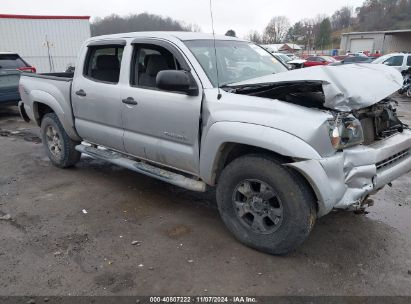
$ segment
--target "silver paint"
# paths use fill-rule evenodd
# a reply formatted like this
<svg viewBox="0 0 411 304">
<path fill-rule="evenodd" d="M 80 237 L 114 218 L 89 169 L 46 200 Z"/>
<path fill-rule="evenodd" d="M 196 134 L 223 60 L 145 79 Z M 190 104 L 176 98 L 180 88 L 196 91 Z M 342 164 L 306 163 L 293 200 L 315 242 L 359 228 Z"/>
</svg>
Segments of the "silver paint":
<svg viewBox="0 0 411 304">
<path fill-rule="evenodd" d="M 349 111 L 367 107 L 376 103 L 393 93 L 401 86 L 400 74 L 391 68 L 380 65 L 355 65 L 336 67 L 322 67 L 297 70 L 247 81 L 247 83 L 264 83 L 313 80 L 321 82 L 325 97 L 325 105 L 330 111 L 304 107 L 277 100 L 234 94 L 222 91 L 222 98 L 217 100 L 218 90 L 213 87 L 199 64 L 182 41 L 193 39 L 212 39 L 212 35 L 192 33 L 131 33 L 92 38 L 86 41 L 80 53 L 71 90 L 71 82 L 23 76 L 20 83 L 26 94 L 21 90 L 24 107 L 30 119 L 38 121 L 37 103 L 41 102 L 50 106 L 56 113 L 69 136 L 77 140 L 81 138 L 102 146 L 157 164 L 190 174 L 209 185 L 216 185 L 216 170 L 224 147 L 230 144 L 241 144 L 265 149 L 290 158 L 295 161 L 285 165 L 299 171 L 311 185 L 318 198 L 318 216 L 323 216 L 335 208 L 347 208 L 360 205 L 367 196 L 374 193 L 395 179 L 411 170 L 411 159 L 409 155 L 377 171 L 377 164 L 403 151 L 411 149 L 411 134 L 409 130 L 368 146 L 359 145 L 340 152 L 334 150 L 330 141 L 327 121 L 333 118 L 332 110 Z M 179 49 L 190 66 L 192 74 L 200 90 L 199 97 L 194 97 L 168 92 L 131 87 L 129 81 L 130 66 L 132 50 L 131 41 L 139 37 L 164 41 L 173 45 Z M 124 38 L 127 42 L 123 55 L 119 84 L 115 85 L 94 82 L 81 76 L 88 43 L 100 39 L 115 39 Z M 124 105 L 120 99 L 134 97 L 138 102 L 137 106 Z M 87 97 L 76 97 L 70 93 L 83 88 L 87 93 Z M 217 39 L 234 40 L 228 37 L 218 37 Z"/>
</svg>

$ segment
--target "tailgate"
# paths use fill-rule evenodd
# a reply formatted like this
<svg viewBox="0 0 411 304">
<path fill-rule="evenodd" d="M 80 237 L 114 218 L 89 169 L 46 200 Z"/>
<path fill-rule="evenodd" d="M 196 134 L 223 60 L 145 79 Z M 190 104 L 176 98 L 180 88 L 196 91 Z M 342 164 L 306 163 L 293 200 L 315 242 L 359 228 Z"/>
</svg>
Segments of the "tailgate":
<svg viewBox="0 0 411 304">
<path fill-rule="evenodd" d="M 15 101 L 19 99 L 19 94 L 18 89 L 21 72 L 14 70 L 0 70 L 0 102 Z"/>
</svg>

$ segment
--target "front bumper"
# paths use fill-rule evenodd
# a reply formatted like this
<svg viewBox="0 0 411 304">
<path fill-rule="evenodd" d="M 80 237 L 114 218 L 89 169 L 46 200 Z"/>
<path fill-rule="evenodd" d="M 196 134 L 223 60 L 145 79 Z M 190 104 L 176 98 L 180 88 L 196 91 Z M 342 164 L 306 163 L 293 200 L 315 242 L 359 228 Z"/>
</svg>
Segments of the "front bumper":
<svg viewBox="0 0 411 304">
<path fill-rule="evenodd" d="M 405 130 L 404 132 L 375 143 L 369 146 L 358 146 L 346 149 L 342 152 L 338 152 L 334 156 L 317 160 L 310 160 L 288 164 L 288 166 L 293 167 L 306 177 L 316 193 L 319 206 L 318 217 L 325 215 L 335 208 L 340 209 L 346 209 L 358 206 L 371 194 L 375 193 L 394 180 L 403 175 L 411 171 L 411 130 Z"/>
</svg>

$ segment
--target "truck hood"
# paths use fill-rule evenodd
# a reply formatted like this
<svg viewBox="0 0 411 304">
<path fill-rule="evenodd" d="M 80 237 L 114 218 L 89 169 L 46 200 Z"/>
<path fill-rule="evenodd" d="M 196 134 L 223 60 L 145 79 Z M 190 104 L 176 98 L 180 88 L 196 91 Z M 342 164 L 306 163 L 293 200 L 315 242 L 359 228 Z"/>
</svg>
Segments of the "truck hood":
<svg viewBox="0 0 411 304">
<path fill-rule="evenodd" d="M 291 84 L 295 86 L 300 82 L 303 87 L 305 83 L 321 83 L 324 96 L 324 107 L 339 111 L 350 111 L 365 108 L 374 105 L 397 91 L 402 87 L 403 81 L 402 75 L 396 69 L 384 65 L 372 64 L 351 64 L 353 65 L 331 66 L 325 66 L 308 68 L 270 75 L 232 84 L 228 87 L 232 88 L 248 86 L 261 85 L 267 86 L 271 85 Z"/>
</svg>

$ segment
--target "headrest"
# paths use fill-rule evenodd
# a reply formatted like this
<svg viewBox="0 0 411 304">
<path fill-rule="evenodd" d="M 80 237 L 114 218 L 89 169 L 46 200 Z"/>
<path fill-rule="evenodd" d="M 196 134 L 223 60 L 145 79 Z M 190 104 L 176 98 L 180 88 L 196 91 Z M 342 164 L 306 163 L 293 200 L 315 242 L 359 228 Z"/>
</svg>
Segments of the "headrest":
<svg viewBox="0 0 411 304">
<path fill-rule="evenodd" d="M 118 69 L 120 68 L 120 64 L 118 59 L 116 55 L 99 55 L 97 58 L 96 65 L 97 69 L 102 70 L 111 70 Z"/>
<path fill-rule="evenodd" d="M 146 73 L 150 75 L 151 76 L 156 76 L 160 71 L 169 69 L 166 59 L 161 55 L 150 55 L 147 65 Z"/>
</svg>

